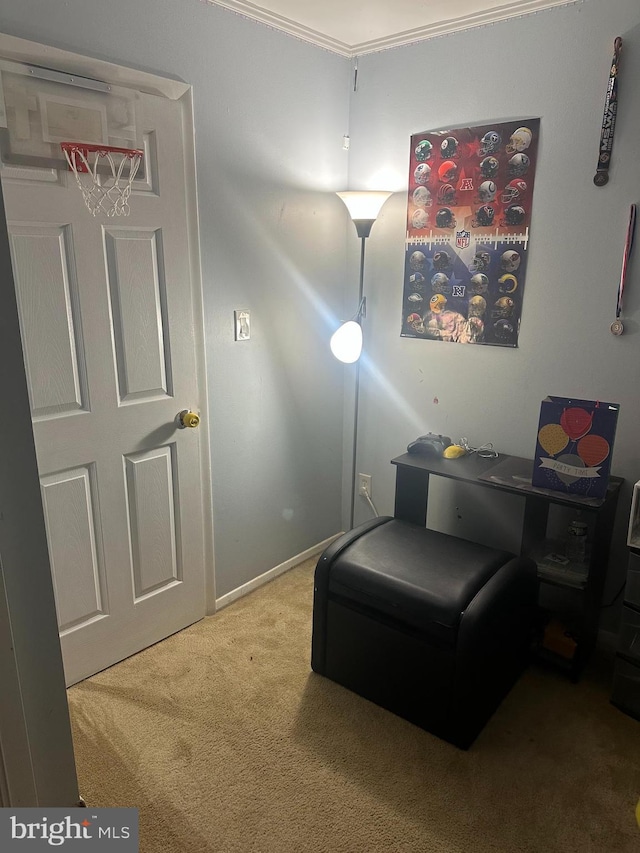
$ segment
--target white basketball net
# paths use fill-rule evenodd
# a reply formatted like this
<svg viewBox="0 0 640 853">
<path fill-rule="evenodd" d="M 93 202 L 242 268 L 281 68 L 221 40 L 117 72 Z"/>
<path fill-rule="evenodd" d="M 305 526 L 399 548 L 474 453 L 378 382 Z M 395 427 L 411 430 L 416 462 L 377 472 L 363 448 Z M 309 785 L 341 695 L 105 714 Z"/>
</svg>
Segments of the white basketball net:
<svg viewBox="0 0 640 853">
<path fill-rule="evenodd" d="M 85 204 L 93 216 L 100 213 L 110 217 L 117 216 L 128 216 L 130 212 L 129 201 L 133 181 L 141 163 L 143 152 L 136 149 L 126 150 L 103 148 L 90 149 L 85 146 L 65 144 L 63 150 L 70 168 L 74 174 L 78 188 L 81 190 Z M 98 167 L 102 163 L 109 164 L 111 175 L 98 173 Z"/>
</svg>

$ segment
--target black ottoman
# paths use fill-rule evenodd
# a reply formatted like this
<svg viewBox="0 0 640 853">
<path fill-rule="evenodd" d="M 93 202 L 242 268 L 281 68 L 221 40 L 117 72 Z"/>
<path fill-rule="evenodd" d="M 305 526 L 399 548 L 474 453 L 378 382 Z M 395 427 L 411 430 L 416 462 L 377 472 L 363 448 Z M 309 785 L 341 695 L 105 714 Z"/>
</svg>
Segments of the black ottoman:
<svg viewBox="0 0 640 853">
<path fill-rule="evenodd" d="M 535 562 L 388 517 L 367 522 L 342 536 L 324 551 L 315 570 L 312 653 L 311 669 L 465 750 L 470 746 L 526 664 L 536 614 L 538 582 Z"/>
</svg>

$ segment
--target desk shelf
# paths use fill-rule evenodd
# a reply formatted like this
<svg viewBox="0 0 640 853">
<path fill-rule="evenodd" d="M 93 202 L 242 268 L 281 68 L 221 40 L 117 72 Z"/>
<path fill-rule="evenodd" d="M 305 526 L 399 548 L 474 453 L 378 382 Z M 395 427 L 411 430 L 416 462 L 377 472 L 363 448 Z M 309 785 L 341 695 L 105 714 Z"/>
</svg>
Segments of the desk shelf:
<svg viewBox="0 0 640 853">
<path fill-rule="evenodd" d="M 573 657 L 572 659 L 566 658 L 557 653 L 540 646 L 536 651 L 536 656 L 542 663 L 551 665 L 552 667 L 560 669 L 571 677 L 574 665 Z"/>
<path fill-rule="evenodd" d="M 558 572 L 553 578 L 548 571 L 540 579 L 544 586 L 570 591 L 576 601 L 578 647 L 573 659 L 563 662 L 572 679 L 576 680 L 595 646 L 615 515 L 622 478 L 610 476 L 606 496 L 601 499 L 582 498 L 571 494 L 532 487 L 533 460 L 504 455 L 496 459 L 485 459 L 474 454 L 454 460 L 405 453 L 391 461 L 396 467 L 395 517 L 422 526 L 426 526 L 429 480 L 432 475 L 518 496 L 526 501 L 521 533 L 520 555 L 538 555 L 537 562 L 548 553 L 559 550 L 558 543 L 548 541 L 549 510 L 551 506 L 565 507 L 578 512 L 589 524 L 591 543 L 583 580 L 561 578 Z"/>
<path fill-rule="evenodd" d="M 546 539 L 528 554 L 536 563 L 538 567 L 538 576 L 541 582 L 559 586 L 565 588 L 584 590 L 587 583 L 589 572 L 590 548 L 585 562 L 569 562 L 564 565 L 553 562 L 549 555 L 558 554 L 562 555 L 565 545 L 561 540 Z"/>
</svg>

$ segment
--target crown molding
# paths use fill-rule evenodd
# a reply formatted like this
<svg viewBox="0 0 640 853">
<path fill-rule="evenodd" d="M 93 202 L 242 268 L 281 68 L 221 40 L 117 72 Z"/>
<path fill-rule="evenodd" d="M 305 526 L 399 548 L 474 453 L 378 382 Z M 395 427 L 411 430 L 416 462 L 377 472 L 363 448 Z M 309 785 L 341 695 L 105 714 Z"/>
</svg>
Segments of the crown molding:
<svg viewBox="0 0 640 853">
<path fill-rule="evenodd" d="M 205 4 L 223 7 L 249 19 L 259 22 L 335 53 L 348 57 L 357 55 L 353 52 L 353 46 L 338 40 L 325 34 L 300 24 L 295 21 L 243 0 L 204 0 Z"/>
<path fill-rule="evenodd" d="M 350 44 L 338 40 L 327 34 L 313 29 L 245 0 L 203 0 L 207 4 L 223 7 L 244 17 L 251 19 L 348 58 L 410 44 L 420 41 L 531 14 L 554 7 L 573 5 L 583 0 L 514 0 L 496 8 L 442 21 L 368 41 Z"/>
</svg>

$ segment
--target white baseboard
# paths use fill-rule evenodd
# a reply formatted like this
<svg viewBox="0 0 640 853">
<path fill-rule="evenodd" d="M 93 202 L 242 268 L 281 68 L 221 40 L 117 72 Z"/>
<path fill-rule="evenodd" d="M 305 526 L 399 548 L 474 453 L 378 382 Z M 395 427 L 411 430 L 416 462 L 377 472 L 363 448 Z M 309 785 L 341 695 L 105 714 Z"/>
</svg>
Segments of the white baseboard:
<svg viewBox="0 0 640 853">
<path fill-rule="evenodd" d="M 330 544 L 343 533 L 340 532 L 282 563 L 234 590 L 216 599 L 216 612 L 238 599 L 260 587 L 289 570 L 311 558 L 321 553 Z"/>
</svg>

